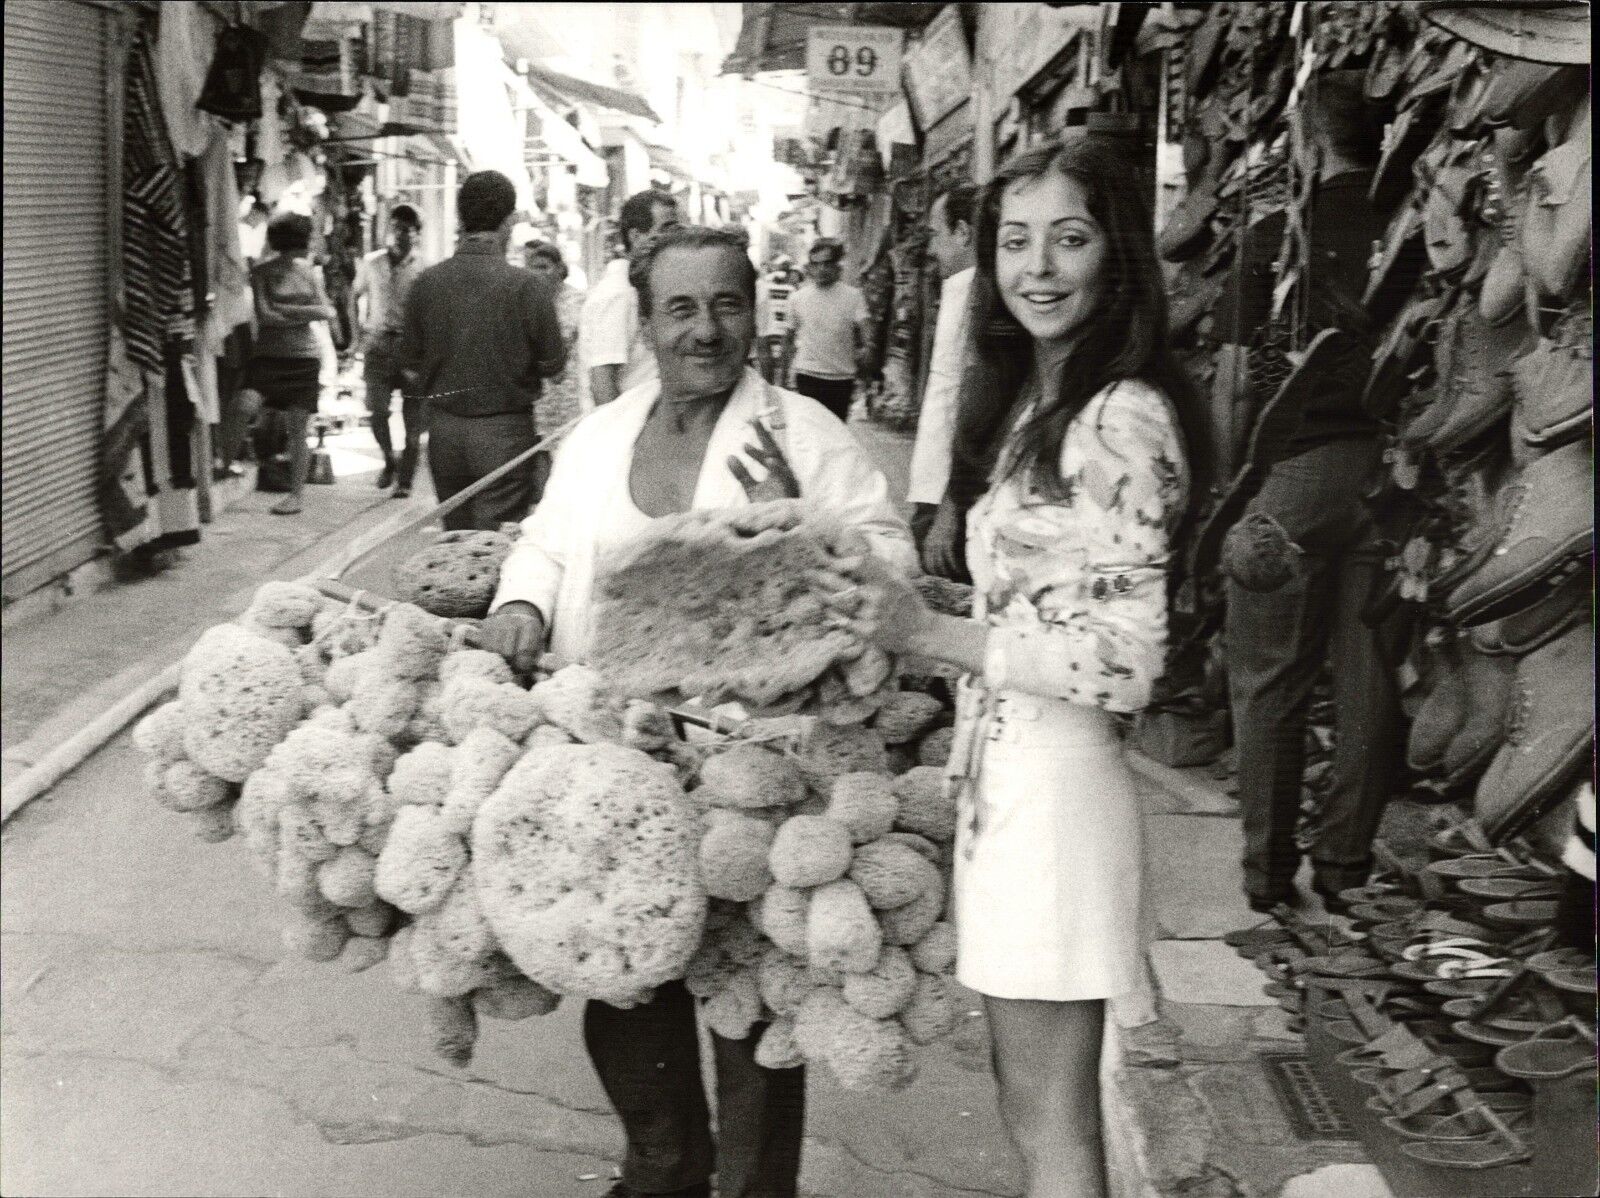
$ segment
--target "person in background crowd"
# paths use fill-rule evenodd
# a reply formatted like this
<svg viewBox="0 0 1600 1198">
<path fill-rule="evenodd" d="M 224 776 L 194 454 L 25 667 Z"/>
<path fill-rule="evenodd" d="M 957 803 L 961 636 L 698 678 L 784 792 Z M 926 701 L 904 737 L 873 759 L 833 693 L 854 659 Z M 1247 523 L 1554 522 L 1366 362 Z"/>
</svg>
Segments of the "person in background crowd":
<svg viewBox="0 0 1600 1198">
<path fill-rule="evenodd" d="M 550 242 L 536 240 L 528 243 L 523 250 L 525 267 L 544 281 L 552 294 L 558 322 L 567 352 L 567 364 L 560 374 L 546 381 L 540 405 L 540 424 L 546 433 L 554 432 L 575 420 L 581 413 L 579 379 L 580 367 L 577 360 L 576 345 L 584 294 L 568 282 L 568 268 L 559 248 Z M 548 450 L 535 455 L 536 485 L 541 493 L 549 475 L 553 454 Z"/>
<path fill-rule="evenodd" d="M 415 394 L 408 394 L 401 381 L 398 345 L 403 327 L 403 312 L 406 296 L 423 267 L 415 248 L 422 224 L 420 216 L 411 205 L 397 204 L 390 212 L 388 245 L 362 258 L 351 295 L 358 308 L 366 399 L 373 435 L 383 455 L 384 465 L 376 484 L 380 490 L 394 485 L 394 497 L 402 498 L 410 495 L 423 429 L 423 403 Z M 391 401 L 396 389 L 402 394 L 401 412 L 404 441 L 397 462 L 390 429 Z"/>
<path fill-rule="evenodd" d="M 579 343 L 581 368 L 587 371 L 591 406 L 601 406 L 617 398 L 621 393 L 655 377 L 656 360 L 643 340 L 637 298 L 628 280 L 628 258 L 643 237 L 676 224 L 680 216 L 671 196 L 651 188 L 633 195 L 621 207 L 618 232 L 623 255 L 608 262 L 599 281 L 591 287 L 581 312 Z"/>
<path fill-rule="evenodd" d="M 401 353 L 403 367 L 414 375 L 412 389 L 427 405 L 429 465 L 438 499 L 442 502 L 529 450 L 536 441 L 535 411 L 543 379 L 559 374 L 566 361 L 566 349 L 549 291 L 536 275 L 505 260 L 516 207 L 515 185 L 500 172 L 484 171 L 469 175 L 460 188 L 457 207 L 462 232 L 454 256 L 423 271 L 413 283 L 405 304 Z M 533 462 L 525 462 L 443 519 L 446 529 L 496 529 L 504 522 L 521 519 L 538 499 Z"/>
<path fill-rule="evenodd" d="M 558 450 L 545 499 L 528 520 L 503 568 L 491 613 L 480 627 L 480 642 L 526 672 L 533 668 L 548 634 L 553 655 L 581 662 L 589 637 L 595 564 L 600 553 L 669 514 L 798 496 L 861 532 L 889 570 L 909 571 L 915 557 L 908 530 L 893 508 L 886 479 L 843 426 L 811 399 L 770 386 L 745 365 L 754 336 L 755 271 L 739 238 L 722 230 L 681 226 L 636 251 L 632 274 L 660 375 L 587 415 Z M 803 1137 L 805 1069 L 765 1069 L 754 1062 L 762 1024 L 744 1041 L 711 1036 L 716 1080 L 718 1133 L 714 1147 L 701 1068 L 695 1001 L 678 981 L 659 987 L 650 1002 L 625 1010 L 592 1000 L 584 1010 L 584 1040 L 602 1084 L 621 1119 L 628 1144 L 621 1178 L 609 1198 L 655 1195 L 708 1198 L 713 1167 L 720 1198 L 794 1198 Z"/>
<path fill-rule="evenodd" d="M 976 188 L 965 184 L 951 187 L 936 198 L 929 209 L 930 236 L 929 251 L 938 263 L 943 281 L 928 374 L 911 461 L 908 500 L 913 505 L 911 527 L 923 556 L 923 566 L 931 573 L 955 573 L 948 560 L 933 560 L 926 551 L 927 539 L 941 505 L 949 478 L 957 397 L 966 356 L 968 298 L 975 269 L 972 222 Z M 941 546 L 941 553 L 959 553 L 959 546 Z M 953 511 L 948 523 L 956 524 Z"/>
<path fill-rule="evenodd" d="M 1264 912 L 1295 899 L 1294 881 L 1302 858 L 1296 840 L 1311 695 L 1323 662 L 1331 661 L 1336 730 L 1331 785 L 1310 847 L 1314 889 L 1336 910 L 1340 891 L 1366 882 L 1378 822 L 1403 770 L 1404 724 L 1394 675 L 1377 632 L 1362 620 L 1362 611 L 1381 575 L 1384 554 L 1376 528 L 1362 500 L 1382 461 L 1381 428 L 1363 407 L 1360 386 L 1339 382 L 1342 375 L 1367 371 L 1328 371 L 1307 401 L 1289 456 L 1272 467 L 1244 518 L 1267 522 L 1300 549 L 1295 579 L 1266 594 L 1227 582 L 1225 638 L 1244 830 L 1244 888 L 1251 907 Z M 1373 230 L 1385 227 L 1367 198 L 1380 143 L 1356 73 L 1338 72 L 1318 80 L 1304 114 L 1320 161 L 1313 190 L 1307 287 L 1310 334 L 1329 327 L 1360 333 L 1362 293 Z"/>
<path fill-rule="evenodd" d="M 307 216 L 285 212 L 270 220 L 265 241 L 272 255 L 251 270 L 257 330 L 244 384 L 262 396 L 263 408 L 278 413 L 284 423 L 290 454 L 290 492 L 270 509 L 276 515 L 300 514 L 309 458 L 308 423 L 317 410 L 320 393 L 321 347 L 313 329 L 314 322 L 331 320 L 334 314 L 319 272 L 309 261 L 312 224 Z"/>
<path fill-rule="evenodd" d="M 868 313 L 862 291 L 840 281 L 845 247 L 833 238 L 819 238 L 808 253 L 807 281 L 791 297 L 785 351 L 792 365 L 795 390 L 817 400 L 843 421 L 848 420 L 857 375 L 867 370 L 871 333 Z"/>
<path fill-rule="evenodd" d="M 998 172 L 978 207 L 970 350 L 974 363 L 961 392 L 951 490 L 970 509 L 967 557 L 977 586 L 972 620 L 933 614 L 908 583 L 883 580 L 877 618 L 845 620 L 890 653 L 931 657 L 964 669 L 950 769 L 959 797 L 954 886 L 958 980 L 985 996 L 1002 1115 L 1021 1152 L 1029 1198 L 1095 1198 L 1106 1193 L 1099 1073 L 1105 1001 L 1143 986 L 1140 904 L 1142 861 L 1139 791 L 1123 755 L 1115 715 L 1142 709 L 1165 666 L 1169 572 L 1201 489 L 1190 476 L 1206 426 L 1198 398 L 1168 346 L 1164 281 L 1154 251 L 1150 214 L 1134 166 L 1104 144 L 1086 139 L 1023 154 Z M 885 573 L 869 563 L 857 582 Z"/>
<path fill-rule="evenodd" d="M 789 260 L 780 256 L 771 263 L 767 275 L 759 284 L 757 311 L 758 333 L 756 348 L 758 367 L 768 382 L 784 383 L 788 365 L 783 354 L 790 302 L 796 284 Z"/>
</svg>

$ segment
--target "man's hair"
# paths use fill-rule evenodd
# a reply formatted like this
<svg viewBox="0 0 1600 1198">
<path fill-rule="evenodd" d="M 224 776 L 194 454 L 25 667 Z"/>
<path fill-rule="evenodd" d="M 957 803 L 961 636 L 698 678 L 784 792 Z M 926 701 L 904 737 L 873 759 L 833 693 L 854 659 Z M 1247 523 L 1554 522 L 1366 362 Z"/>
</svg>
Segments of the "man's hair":
<svg viewBox="0 0 1600 1198">
<path fill-rule="evenodd" d="M 815 258 L 820 250 L 827 255 L 829 260 L 836 263 L 841 262 L 844 257 L 844 245 L 836 239 L 828 237 L 823 237 L 816 240 L 809 249 L 807 255 L 808 262 Z"/>
<path fill-rule="evenodd" d="M 516 189 L 510 179 L 498 171 L 486 170 L 470 174 L 459 189 L 457 205 L 462 229 L 467 233 L 494 232 L 517 207 Z"/>
<path fill-rule="evenodd" d="M 548 241 L 538 240 L 532 240 L 524 246 L 525 259 L 530 258 L 542 259 L 552 264 L 556 269 L 561 278 L 565 279 L 568 274 L 568 268 L 558 247 Z"/>
<path fill-rule="evenodd" d="M 420 229 L 423 223 L 420 215 L 414 207 L 408 204 L 399 204 L 390 209 L 390 217 L 391 223 L 408 225 L 415 229 Z"/>
<path fill-rule="evenodd" d="M 1381 150 L 1381 123 L 1375 110 L 1366 98 L 1362 71 L 1329 71 L 1315 79 L 1308 96 L 1305 110 L 1307 125 L 1313 136 L 1321 140 L 1342 157 L 1365 167 L 1376 166 Z"/>
<path fill-rule="evenodd" d="M 269 247 L 277 253 L 294 253 L 309 250 L 313 229 L 312 220 L 307 216 L 292 212 L 284 212 L 272 217 L 267 227 L 266 240 Z"/>
<path fill-rule="evenodd" d="M 643 239 L 630 255 L 628 277 L 638 295 L 641 314 L 652 312 L 653 298 L 650 288 L 650 277 L 656 260 L 663 251 L 674 248 L 694 249 L 717 248 L 731 250 L 741 265 L 742 290 L 754 306 L 758 275 L 755 267 L 749 260 L 744 239 L 730 230 L 680 224 Z"/>
<path fill-rule="evenodd" d="M 619 229 L 625 248 L 631 251 L 637 243 L 639 236 L 650 232 L 654 223 L 654 210 L 659 206 L 676 207 L 676 202 L 670 194 L 655 188 L 650 188 L 632 195 L 621 207 L 618 219 Z"/>
<path fill-rule="evenodd" d="M 947 232 L 953 232 L 959 224 L 964 222 L 972 226 L 978 189 L 975 185 L 962 183 L 950 186 L 940 193 L 934 201 L 944 200 L 944 220 Z"/>
</svg>

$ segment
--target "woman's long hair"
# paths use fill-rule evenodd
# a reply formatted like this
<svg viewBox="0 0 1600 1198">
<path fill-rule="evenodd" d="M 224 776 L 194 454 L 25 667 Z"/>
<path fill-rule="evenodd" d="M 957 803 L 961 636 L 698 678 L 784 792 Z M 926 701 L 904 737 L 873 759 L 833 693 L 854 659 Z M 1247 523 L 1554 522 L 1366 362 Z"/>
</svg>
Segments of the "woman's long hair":
<svg viewBox="0 0 1600 1198">
<path fill-rule="evenodd" d="M 1032 339 L 1003 304 L 996 282 L 996 252 L 1001 198 L 1008 185 L 1057 171 L 1080 184 L 1090 212 L 1107 237 L 1100 295 L 1087 322 L 1080 330 L 1054 394 L 1044 393 L 1033 413 L 1017 430 L 999 474 L 1004 478 L 1020 471 L 1043 496 L 1065 499 L 1060 470 L 1061 448 L 1069 426 L 1094 396 L 1113 382 L 1137 378 L 1164 392 L 1176 411 L 1188 463 L 1190 497 L 1178 530 L 1186 530 L 1210 483 L 1205 414 L 1193 385 L 1169 345 L 1165 283 L 1155 255 L 1152 218 L 1135 171 L 1123 155 L 1090 137 L 1025 153 L 1001 169 L 980 195 L 975 234 L 976 271 L 971 289 L 967 355 L 959 397 L 949 495 L 965 509 L 989 488 L 1015 409 L 1034 364 Z"/>
</svg>

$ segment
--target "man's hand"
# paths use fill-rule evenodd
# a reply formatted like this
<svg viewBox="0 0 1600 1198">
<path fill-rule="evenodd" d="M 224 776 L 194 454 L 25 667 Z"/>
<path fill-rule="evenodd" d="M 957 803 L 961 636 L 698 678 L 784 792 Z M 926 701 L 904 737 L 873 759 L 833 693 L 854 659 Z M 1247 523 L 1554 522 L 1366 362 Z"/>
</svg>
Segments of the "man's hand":
<svg viewBox="0 0 1600 1198">
<path fill-rule="evenodd" d="M 521 601 L 513 601 L 496 610 L 478 626 L 477 639 L 480 647 L 503 656 L 517 673 L 525 676 L 533 673 L 541 655 L 545 636 L 544 618 L 533 604 Z"/>
<path fill-rule="evenodd" d="M 935 616 L 914 586 L 869 551 L 847 560 L 836 561 L 830 568 L 816 572 L 812 581 L 836 625 L 893 655 L 913 651 L 927 639 Z"/>
<path fill-rule="evenodd" d="M 947 498 L 940 503 L 922 547 L 921 556 L 923 568 L 928 573 L 956 581 L 963 581 L 967 576 L 967 570 L 961 558 L 962 516 L 958 507 L 952 500 Z"/>
<path fill-rule="evenodd" d="M 736 455 L 728 457 L 728 468 L 743 488 L 750 502 L 755 503 L 773 500 L 798 498 L 800 494 L 799 483 L 776 440 L 762 422 L 758 419 L 751 424 L 761 445 L 747 445 L 744 450 L 752 459 L 766 468 L 766 476 L 758 482 Z"/>
</svg>

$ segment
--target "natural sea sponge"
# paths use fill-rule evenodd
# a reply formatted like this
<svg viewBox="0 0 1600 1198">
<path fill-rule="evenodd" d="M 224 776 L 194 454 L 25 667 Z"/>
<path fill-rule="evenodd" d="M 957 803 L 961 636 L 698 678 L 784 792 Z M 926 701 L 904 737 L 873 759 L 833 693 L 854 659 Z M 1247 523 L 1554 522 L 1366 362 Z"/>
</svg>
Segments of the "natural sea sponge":
<svg viewBox="0 0 1600 1198">
<path fill-rule="evenodd" d="M 699 856 L 702 879 L 709 897 L 744 902 L 759 898 L 773 881 L 768 866 L 768 855 L 773 836 L 773 827 L 764 821 L 728 813 L 709 828 L 700 845 Z"/>
<path fill-rule="evenodd" d="M 919 1045 L 926 1045 L 948 1034 L 954 1027 L 957 1020 L 957 1012 L 954 994 L 947 979 L 925 973 L 918 973 L 915 990 L 906 1006 L 900 1013 L 900 1020 L 912 1042 Z"/>
<path fill-rule="evenodd" d="M 585 743 L 621 742 L 624 736 L 623 715 L 626 708 L 626 701 L 611 689 L 597 671 L 585 665 L 568 665 L 533 687 L 530 696 L 541 719 L 562 729 L 578 741 Z"/>
<path fill-rule="evenodd" d="M 805 1062 L 795 1038 L 795 1027 L 792 1019 L 780 1018 L 768 1025 L 758 1042 L 754 1058 L 757 1065 L 766 1069 L 786 1069 L 800 1066 Z"/>
<path fill-rule="evenodd" d="M 887 753 L 883 740 L 875 730 L 860 725 L 834 726 L 819 721 L 812 729 L 801 749 L 800 764 L 811 783 L 824 790 L 836 777 L 853 772 L 887 772 Z"/>
<path fill-rule="evenodd" d="M 848 1005 L 865 1015 L 877 1019 L 887 1018 L 900 1012 L 911 999 L 917 984 L 917 973 L 904 949 L 891 946 L 883 950 L 876 965 L 869 972 L 846 974 L 841 994 Z"/>
<path fill-rule="evenodd" d="M 742 743 L 708 757 L 701 769 L 701 785 L 698 793 L 712 806 L 736 808 L 769 808 L 790 806 L 803 799 L 806 779 L 793 759 L 781 753 L 756 744 Z"/>
<path fill-rule="evenodd" d="M 898 804 L 890 786 L 890 780 L 881 774 L 859 772 L 843 775 L 834 779 L 825 815 L 847 827 L 853 843 L 858 845 L 873 841 L 889 832 L 893 826 Z"/>
<path fill-rule="evenodd" d="M 807 932 L 807 959 L 813 966 L 848 973 L 871 971 L 877 961 L 885 938 L 860 888 L 850 881 L 836 881 L 820 887 L 813 893 L 808 913 Z"/>
<path fill-rule="evenodd" d="M 911 902 L 930 888 L 937 881 L 937 869 L 929 860 L 907 845 L 886 838 L 858 847 L 850 866 L 849 876 L 862 890 L 871 906 L 876 910 L 899 907 Z"/>
<path fill-rule="evenodd" d="M 461 618 L 480 618 L 486 615 L 498 585 L 500 570 L 512 546 L 511 538 L 496 532 L 479 531 L 461 539 L 439 542 L 423 548 L 395 569 L 395 584 L 398 597 L 440 617 Z"/>
<path fill-rule="evenodd" d="M 700 822 L 670 768 L 629 747 L 602 744 L 553 747 L 524 756 L 480 809 L 472 833 L 472 860 L 483 910 L 502 949 L 525 975 L 555 991 L 615 1002 L 635 1002 L 641 993 L 683 974 L 701 939 L 708 902 L 699 877 Z"/>
<path fill-rule="evenodd" d="M 450 832 L 436 808 L 410 805 L 399 809 L 375 871 L 375 889 L 378 896 L 409 913 L 418 914 L 432 910 L 442 903 L 466 866 L 468 854 L 461 837 Z"/>
<path fill-rule="evenodd" d="M 895 824 L 897 828 L 919 834 L 939 842 L 952 840 L 956 832 L 957 813 L 955 800 L 947 791 L 943 771 L 933 767 L 919 766 L 896 778 L 893 789 L 899 803 Z"/>
<path fill-rule="evenodd" d="M 838 525 L 799 501 L 779 501 L 726 512 L 692 511 L 654 521 L 647 532 L 602 554 L 597 570 L 591 663 L 628 695 L 645 696 L 669 692 L 742 699 L 757 706 L 770 705 L 810 685 L 834 663 L 860 651 L 854 635 L 835 627 L 811 580 L 813 572 L 828 565 L 846 540 Z"/>
<path fill-rule="evenodd" d="M 768 859 L 772 877 L 780 884 L 791 887 L 811 887 L 834 881 L 844 874 L 851 861 L 851 835 L 844 825 L 823 816 L 797 815 L 785 822 L 774 837 Z"/>
<path fill-rule="evenodd" d="M 888 696 L 878 711 L 874 726 L 888 746 L 899 745 L 915 739 L 932 726 L 942 713 L 943 709 L 939 701 L 931 696 L 913 691 L 899 691 Z"/>
<path fill-rule="evenodd" d="M 950 727 L 936 729 L 925 735 L 917 745 L 916 758 L 917 763 L 924 766 L 940 768 L 947 764 L 951 755 L 954 737 L 954 729 Z"/>
<path fill-rule="evenodd" d="M 942 875 L 933 871 L 927 888 L 916 898 L 904 905 L 877 912 L 884 943 L 905 946 L 913 945 L 930 932 L 942 913 L 946 894 Z"/>
<path fill-rule="evenodd" d="M 767 890 L 758 903 L 752 905 L 752 917 L 763 933 L 784 952 L 794 957 L 804 957 L 806 953 L 806 925 L 810 896 L 807 891 L 775 884 Z"/>
<path fill-rule="evenodd" d="M 299 666 L 288 649 L 256 637 L 238 626 L 225 624 L 206 630 L 185 658 L 180 672 L 179 699 L 185 716 L 184 745 L 186 755 L 200 767 L 227 781 L 242 782 L 264 763 L 270 750 L 294 728 L 304 713 Z"/>
<path fill-rule="evenodd" d="M 940 920 L 910 948 L 909 955 L 912 962 L 919 971 L 931 974 L 946 974 L 953 968 L 956 959 L 957 939 L 954 924 Z"/>
</svg>

